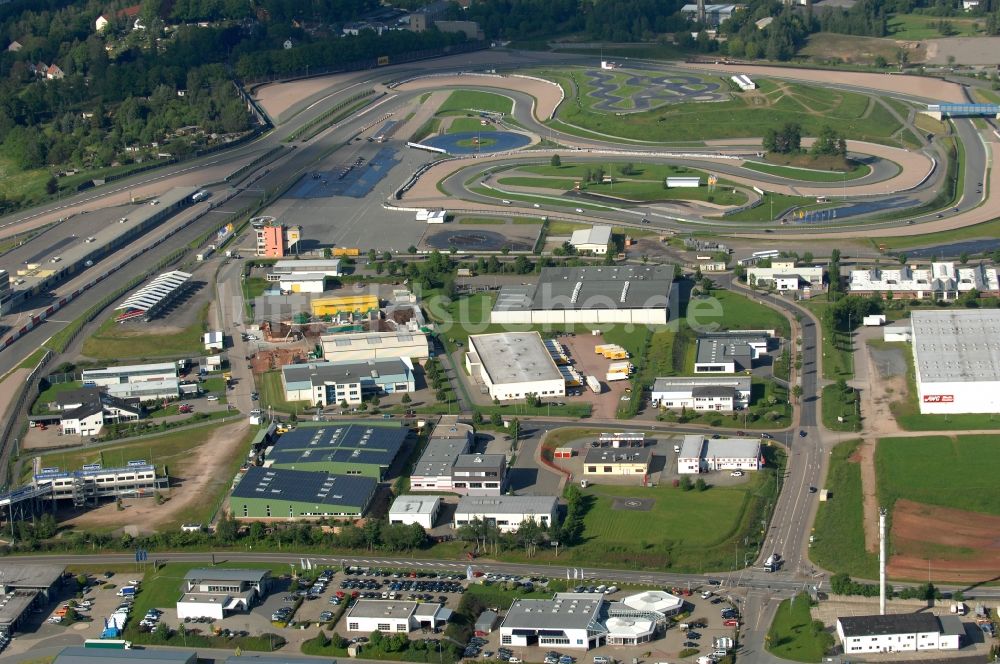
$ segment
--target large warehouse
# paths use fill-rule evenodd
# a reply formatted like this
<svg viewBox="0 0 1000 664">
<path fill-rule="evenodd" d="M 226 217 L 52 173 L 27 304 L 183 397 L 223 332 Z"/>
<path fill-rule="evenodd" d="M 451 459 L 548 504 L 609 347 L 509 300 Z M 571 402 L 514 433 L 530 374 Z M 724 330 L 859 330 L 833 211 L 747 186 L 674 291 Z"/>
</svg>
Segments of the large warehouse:
<svg viewBox="0 0 1000 664">
<path fill-rule="evenodd" d="M 402 448 L 409 429 L 396 426 L 381 426 L 346 424 L 323 426 L 303 426 L 281 435 L 266 457 L 265 466 L 276 468 L 369 477 L 379 480 L 383 478 Z"/>
<path fill-rule="evenodd" d="M 913 311 L 910 319 L 912 327 L 912 346 L 920 411 L 925 414 L 1000 413 L 1000 311 L 993 309 L 957 309 L 932 311 Z"/>
<path fill-rule="evenodd" d="M 313 472 L 251 466 L 232 492 L 230 505 L 233 516 L 238 519 L 276 519 L 285 520 L 326 517 L 359 518 L 364 515 L 374 496 L 378 483 L 376 479 L 363 476 L 331 475 L 324 472 Z"/>
<path fill-rule="evenodd" d="M 479 378 L 489 391 L 490 397 L 501 401 L 523 399 L 529 394 L 545 397 L 565 396 L 565 379 L 542 340 L 539 332 L 508 332 L 502 333 L 475 335 L 469 336 L 469 350 L 466 356 L 466 369 L 473 378 Z"/>
<path fill-rule="evenodd" d="M 332 362 L 339 361 L 365 361 L 408 358 L 415 360 L 426 360 L 429 356 L 429 345 L 427 335 L 421 332 L 400 331 L 402 332 L 367 332 L 324 335 L 320 337 L 325 359 Z"/>
<path fill-rule="evenodd" d="M 537 285 L 506 286 L 502 288 L 491 312 L 490 322 L 496 324 L 586 324 L 607 323 L 666 324 L 677 310 L 677 288 L 673 281 L 674 267 L 670 265 L 636 265 L 629 266 L 554 267 L 542 269 Z"/>
</svg>

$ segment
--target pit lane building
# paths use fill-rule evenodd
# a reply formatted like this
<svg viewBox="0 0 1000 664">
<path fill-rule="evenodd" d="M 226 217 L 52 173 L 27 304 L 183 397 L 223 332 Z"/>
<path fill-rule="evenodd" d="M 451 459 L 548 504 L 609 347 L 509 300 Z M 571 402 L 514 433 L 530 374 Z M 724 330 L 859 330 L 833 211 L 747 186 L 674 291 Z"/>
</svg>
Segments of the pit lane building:
<svg viewBox="0 0 1000 664">
<path fill-rule="evenodd" d="M 677 314 L 678 291 L 673 279 L 675 269 L 670 265 L 553 267 L 543 269 L 536 285 L 505 286 L 501 289 L 490 315 L 490 322 L 496 324 L 585 324 L 608 323 L 665 324 Z"/>
</svg>

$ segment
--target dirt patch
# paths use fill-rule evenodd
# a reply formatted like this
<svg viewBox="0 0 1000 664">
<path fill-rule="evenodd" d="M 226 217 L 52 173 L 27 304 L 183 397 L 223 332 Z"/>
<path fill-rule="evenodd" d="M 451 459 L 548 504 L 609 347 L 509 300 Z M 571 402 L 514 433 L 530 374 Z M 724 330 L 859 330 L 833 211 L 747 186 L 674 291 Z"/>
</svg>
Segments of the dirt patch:
<svg viewBox="0 0 1000 664">
<path fill-rule="evenodd" d="M 949 57 L 953 57 L 956 64 L 971 65 L 983 65 L 1000 64 L 1000 37 L 952 37 L 927 40 L 927 52 L 926 61 L 931 64 L 949 64 Z"/>
<path fill-rule="evenodd" d="M 863 502 L 863 521 L 866 549 L 870 552 L 877 552 L 879 547 L 878 526 L 878 517 L 877 482 L 874 461 L 875 441 L 870 439 L 864 441 L 853 456 L 857 456 L 861 471 Z"/>
<path fill-rule="evenodd" d="M 171 487 L 168 501 L 158 506 L 153 498 L 124 499 L 122 503 L 125 509 L 118 511 L 114 502 L 104 504 L 67 520 L 69 525 L 83 529 L 105 530 L 113 527 L 143 534 L 156 532 L 161 526 L 175 522 L 185 511 L 207 500 L 216 493 L 222 485 L 228 486 L 232 479 L 226 469 L 234 455 L 238 453 L 249 429 L 248 419 L 243 420 L 215 429 L 201 445 L 180 459 L 166 461 L 171 477 Z"/>
<path fill-rule="evenodd" d="M 995 580 L 1000 569 L 1000 517 L 961 510 L 932 506 L 905 500 L 897 500 L 892 515 L 892 541 L 895 554 L 891 556 L 887 571 L 895 578 L 922 579 L 926 577 L 929 565 L 932 578 L 951 581 L 976 582 Z"/>
<path fill-rule="evenodd" d="M 899 48 L 907 49 L 910 62 L 922 62 L 926 56 L 926 50 L 922 43 L 902 41 L 892 39 L 845 35 L 830 33 L 819 33 L 810 36 L 807 46 L 801 50 L 800 54 L 822 61 L 835 58 L 848 63 L 872 63 L 878 56 L 882 56 L 888 62 L 897 62 Z"/>
<path fill-rule="evenodd" d="M 294 349 L 282 348 L 281 349 L 263 350 L 257 353 L 251 357 L 251 364 L 253 372 L 258 375 L 269 371 L 276 370 L 291 364 L 302 363 L 306 361 L 306 352 L 302 349 L 292 348 Z"/>
</svg>

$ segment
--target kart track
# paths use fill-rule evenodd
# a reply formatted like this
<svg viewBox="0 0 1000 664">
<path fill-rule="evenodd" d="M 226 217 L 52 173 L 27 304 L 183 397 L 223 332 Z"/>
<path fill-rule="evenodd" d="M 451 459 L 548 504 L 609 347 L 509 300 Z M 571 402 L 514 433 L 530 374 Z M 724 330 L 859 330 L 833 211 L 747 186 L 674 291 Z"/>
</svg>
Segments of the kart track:
<svg viewBox="0 0 1000 664">
<path fill-rule="evenodd" d="M 693 75 L 649 75 L 623 70 L 587 70 L 584 74 L 595 89 L 589 92 L 588 96 L 599 101 L 592 105 L 592 109 L 610 112 L 639 112 L 649 110 L 669 103 L 722 101 L 728 96 L 720 91 L 721 85 Z"/>
</svg>

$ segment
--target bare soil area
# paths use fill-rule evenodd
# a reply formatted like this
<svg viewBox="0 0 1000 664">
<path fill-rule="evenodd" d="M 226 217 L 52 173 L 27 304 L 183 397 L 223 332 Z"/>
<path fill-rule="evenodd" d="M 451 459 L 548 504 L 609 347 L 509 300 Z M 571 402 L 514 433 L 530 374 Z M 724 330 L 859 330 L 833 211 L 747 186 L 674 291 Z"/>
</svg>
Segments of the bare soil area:
<svg viewBox="0 0 1000 664">
<path fill-rule="evenodd" d="M 156 461 L 166 463 L 172 478 L 168 501 L 158 506 L 153 498 L 123 499 L 124 511 L 118 511 L 114 502 L 107 503 L 68 519 L 67 523 L 75 528 L 104 530 L 122 528 L 130 532 L 151 533 L 161 529 L 165 525 L 174 525 L 186 512 L 214 496 L 223 485 L 228 486 L 233 478 L 228 474 L 227 469 L 234 455 L 238 454 L 249 430 L 248 419 L 216 428 L 202 445 L 175 458 L 159 457 Z"/>
<path fill-rule="evenodd" d="M 1000 569 L 1000 516 L 996 516 L 928 505 L 905 500 L 897 500 L 892 515 L 892 541 L 895 552 L 890 559 L 888 571 L 893 578 L 919 579 L 926 578 L 929 564 L 933 579 L 967 582 L 995 581 Z"/>
<path fill-rule="evenodd" d="M 873 63 L 876 57 L 881 56 L 889 63 L 898 61 L 898 49 L 905 48 L 909 55 L 909 62 L 923 62 L 927 54 L 927 49 L 923 42 L 902 41 L 893 39 L 846 35 L 831 33 L 818 33 L 810 36 L 807 46 L 801 50 L 800 54 L 820 60 L 836 58 L 848 63 Z"/>
<path fill-rule="evenodd" d="M 954 64 L 969 65 L 983 65 L 1000 64 L 1000 37 L 952 37 L 927 40 L 926 59 L 927 63 L 940 65 L 949 64 L 949 56 L 954 57 Z"/>
</svg>

